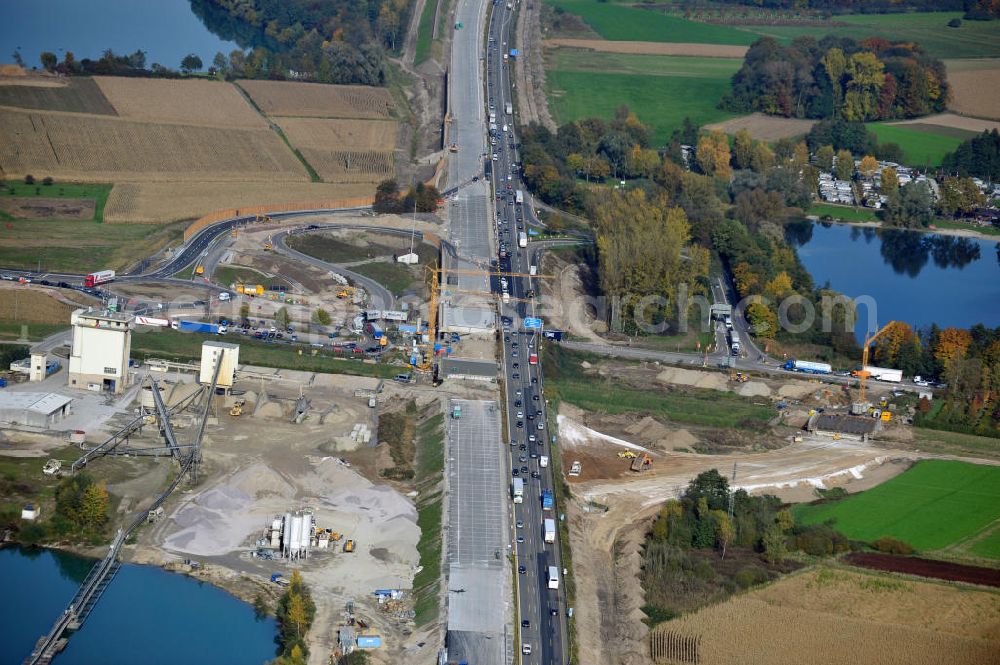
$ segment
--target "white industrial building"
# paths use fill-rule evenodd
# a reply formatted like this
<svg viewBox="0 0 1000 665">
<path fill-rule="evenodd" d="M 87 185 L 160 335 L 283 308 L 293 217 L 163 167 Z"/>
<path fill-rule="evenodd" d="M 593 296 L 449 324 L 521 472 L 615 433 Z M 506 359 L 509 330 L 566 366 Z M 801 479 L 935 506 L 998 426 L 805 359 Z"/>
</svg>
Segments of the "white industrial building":
<svg viewBox="0 0 1000 665">
<path fill-rule="evenodd" d="M 134 316 L 126 313 L 86 309 L 78 309 L 72 313 L 73 337 L 71 354 L 69 360 L 68 385 L 72 387 L 120 394 L 128 387 L 129 379 L 128 369 L 130 356 L 131 334 L 134 329 Z"/>
<path fill-rule="evenodd" d="M 202 350 L 199 380 L 201 384 L 210 386 L 217 362 L 222 362 L 217 381 L 217 388 L 231 389 L 234 383 L 239 357 L 239 345 L 225 342 L 207 341 L 202 344 Z"/>
<path fill-rule="evenodd" d="M 46 429 L 72 414 L 72 398 L 54 393 L 42 393 L 3 391 L 0 394 L 0 423 L 33 427 Z"/>
</svg>

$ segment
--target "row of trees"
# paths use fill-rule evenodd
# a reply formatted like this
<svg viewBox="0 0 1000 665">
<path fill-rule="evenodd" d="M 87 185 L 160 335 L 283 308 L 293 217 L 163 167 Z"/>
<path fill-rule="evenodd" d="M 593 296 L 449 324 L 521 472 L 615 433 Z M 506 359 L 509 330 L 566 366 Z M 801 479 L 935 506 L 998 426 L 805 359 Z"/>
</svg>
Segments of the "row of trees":
<svg viewBox="0 0 1000 665">
<path fill-rule="evenodd" d="M 914 117 L 942 111 L 946 108 L 949 91 L 943 63 L 925 53 L 919 45 L 907 42 L 892 42 L 879 38 L 871 38 L 858 42 L 849 38 L 828 36 L 819 41 L 809 37 L 800 37 L 787 47 L 772 38 L 761 38 L 750 47 L 740 70 L 732 78 L 732 89 L 720 103 L 720 107 L 737 112 L 761 111 L 768 114 L 802 118 L 838 118 L 861 121 Z"/>
<path fill-rule="evenodd" d="M 953 328 L 939 329 L 936 325 L 921 333 L 905 323 L 898 322 L 877 341 L 874 350 L 874 361 L 878 364 L 902 369 L 905 374 L 939 378 L 947 384 L 943 407 L 937 414 L 929 415 L 930 403 L 923 404 L 918 419 L 922 425 L 1000 437 L 1000 332 L 1000 328 L 990 329 L 978 324 L 969 329 Z"/>
</svg>

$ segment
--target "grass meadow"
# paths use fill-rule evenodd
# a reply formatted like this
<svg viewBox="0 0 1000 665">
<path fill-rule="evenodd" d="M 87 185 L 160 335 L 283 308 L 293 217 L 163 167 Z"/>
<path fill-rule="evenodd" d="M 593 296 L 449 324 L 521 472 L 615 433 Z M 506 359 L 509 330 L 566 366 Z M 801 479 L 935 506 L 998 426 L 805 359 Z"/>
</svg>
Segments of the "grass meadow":
<svg viewBox="0 0 1000 665">
<path fill-rule="evenodd" d="M 795 517 L 807 523 L 819 523 L 833 520 L 833 527 L 850 538 L 870 542 L 886 535 L 902 540 L 925 552 L 944 549 L 983 532 L 1000 518 L 1000 467 L 938 460 L 920 462 L 906 472 L 870 490 L 831 503 L 796 506 Z M 979 556 L 1000 559 L 1000 539 L 995 535 L 979 542 Z"/>
<path fill-rule="evenodd" d="M 933 125 L 891 125 L 880 123 L 867 123 L 867 129 L 876 134 L 880 143 L 891 142 L 896 143 L 902 148 L 904 156 L 903 163 L 918 168 L 940 166 L 942 160 L 946 154 L 955 150 L 962 141 L 975 135 L 971 132 L 960 133 L 953 129 L 941 127 L 939 133 Z"/>
</svg>

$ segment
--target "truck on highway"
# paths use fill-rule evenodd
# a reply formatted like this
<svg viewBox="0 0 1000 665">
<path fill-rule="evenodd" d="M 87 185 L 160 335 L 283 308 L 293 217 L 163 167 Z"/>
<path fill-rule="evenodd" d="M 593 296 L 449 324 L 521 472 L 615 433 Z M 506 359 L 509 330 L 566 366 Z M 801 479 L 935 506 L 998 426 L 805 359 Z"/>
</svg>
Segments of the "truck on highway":
<svg viewBox="0 0 1000 665">
<path fill-rule="evenodd" d="M 538 363 L 538 358 L 537 354 L 533 353 L 532 352 L 529 356 L 529 365 L 537 365 Z"/>
<path fill-rule="evenodd" d="M 171 325 L 169 320 L 160 318 L 143 316 L 135 316 L 135 323 L 139 325 L 155 326 L 160 327 L 167 327 Z"/>
<path fill-rule="evenodd" d="M 555 542 L 555 520 L 551 518 L 546 518 L 543 523 L 544 531 L 544 542 L 550 544 Z"/>
<path fill-rule="evenodd" d="M 452 419 L 460 419 L 462 414 L 461 405 L 456 404 L 453 409 L 452 414 Z"/>
<path fill-rule="evenodd" d="M 110 282 L 114 280 L 116 276 L 115 270 L 104 270 L 85 275 L 83 283 L 84 287 L 88 288 L 92 288 L 98 285 Z"/>
<path fill-rule="evenodd" d="M 226 326 L 221 326 L 217 324 L 194 321 L 188 321 L 182 320 L 180 321 L 174 321 L 171 325 L 172 328 L 182 331 L 189 332 L 224 334 L 226 331 Z"/>
<path fill-rule="evenodd" d="M 741 348 L 741 341 L 739 333 L 734 329 L 729 331 L 731 354 L 734 356 L 738 356 L 740 352 Z"/>
<path fill-rule="evenodd" d="M 505 113 L 508 115 L 512 115 L 512 103 L 508 101 L 505 105 Z"/>
<path fill-rule="evenodd" d="M 518 236 L 518 241 L 519 247 L 523 248 L 527 246 L 527 235 L 525 232 L 521 231 Z"/>
<path fill-rule="evenodd" d="M 783 367 L 785 370 L 792 371 L 815 374 L 828 374 L 832 373 L 832 366 L 826 363 L 820 363 L 808 361 L 792 360 L 788 360 Z"/>
<path fill-rule="evenodd" d="M 543 510 L 547 511 L 551 511 L 554 503 L 552 491 L 549 489 L 545 489 L 542 493 L 542 498 L 541 496 Z"/>
<path fill-rule="evenodd" d="M 539 466 L 542 468 L 546 468 L 548 465 L 549 460 L 548 456 L 543 455 L 539 457 Z"/>
<path fill-rule="evenodd" d="M 518 504 L 523 503 L 524 487 L 524 483 L 522 478 L 518 477 L 513 479 L 512 486 L 512 495 L 513 503 Z"/>
<path fill-rule="evenodd" d="M 898 383 L 902 381 L 903 376 L 901 370 L 874 366 L 864 366 L 864 370 L 869 378 L 881 381 Z M 852 375 L 856 377 L 860 376 L 862 370 L 853 370 Z"/>
<path fill-rule="evenodd" d="M 559 587 L 559 572 L 557 566 L 549 566 L 547 576 L 548 588 L 550 589 L 557 590 Z"/>
<path fill-rule="evenodd" d="M 523 192 L 522 190 L 516 190 L 515 195 L 515 202 L 518 204 L 522 204 L 524 203 L 524 199 Z"/>
</svg>

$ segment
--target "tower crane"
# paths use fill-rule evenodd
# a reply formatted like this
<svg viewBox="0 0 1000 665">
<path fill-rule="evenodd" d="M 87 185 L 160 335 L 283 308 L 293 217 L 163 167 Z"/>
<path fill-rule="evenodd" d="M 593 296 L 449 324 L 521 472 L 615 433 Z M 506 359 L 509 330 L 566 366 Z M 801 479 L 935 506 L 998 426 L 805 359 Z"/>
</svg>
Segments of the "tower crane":
<svg viewBox="0 0 1000 665">
<path fill-rule="evenodd" d="M 857 373 L 859 380 L 859 399 L 858 406 L 855 410 L 859 408 L 863 411 L 867 410 L 866 399 L 866 379 L 872 374 L 865 369 L 869 366 L 869 354 L 871 345 L 880 337 L 898 323 L 897 321 L 891 321 L 873 334 L 867 335 L 863 346 L 862 359 L 862 367 Z"/>
</svg>

